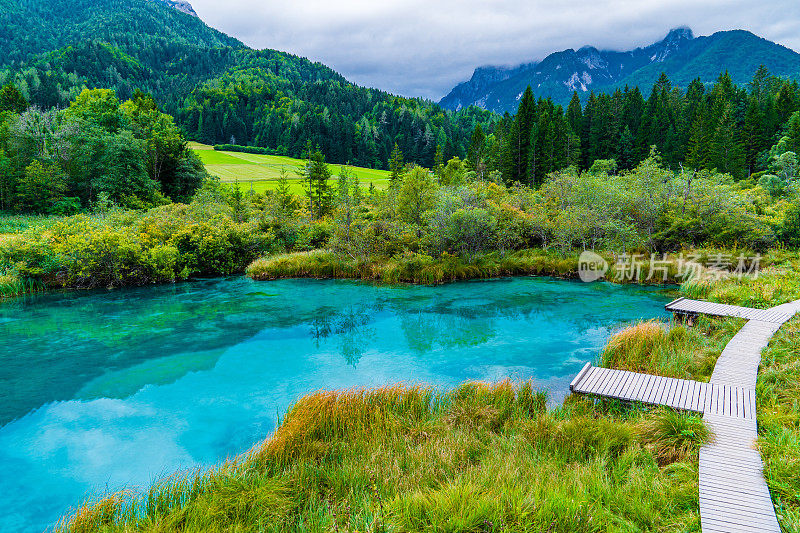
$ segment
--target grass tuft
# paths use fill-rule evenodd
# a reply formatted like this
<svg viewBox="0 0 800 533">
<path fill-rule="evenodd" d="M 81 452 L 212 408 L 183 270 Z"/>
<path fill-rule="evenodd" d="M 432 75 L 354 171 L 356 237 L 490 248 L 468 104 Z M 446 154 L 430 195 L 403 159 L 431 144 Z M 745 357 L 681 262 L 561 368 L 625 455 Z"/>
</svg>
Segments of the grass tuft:
<svg viewBox="0 0 800 533">
<path fill-rule="evenodd" d="M 684 414 L 672 409 L 660 408 L 653 415 L 643 418 L 638 425 L 638 434 L 644 444 L 651 449 L 658 462 L 662 466 L 696 457 L 699 451 L 700 447 L 712 441 L 713 437 L 700 416 L 695 414 Z"/>
</svg>

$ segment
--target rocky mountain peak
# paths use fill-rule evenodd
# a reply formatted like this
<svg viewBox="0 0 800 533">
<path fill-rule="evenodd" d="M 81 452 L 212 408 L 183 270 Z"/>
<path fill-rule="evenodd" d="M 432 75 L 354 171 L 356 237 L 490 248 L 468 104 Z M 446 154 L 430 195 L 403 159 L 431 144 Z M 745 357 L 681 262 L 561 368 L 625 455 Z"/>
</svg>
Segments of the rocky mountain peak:
<svg viewBox="0 0 800 533">
<path fill-rule="evenodd" d="M 188 1 L 184 0 L 158 0 L 163 3 L 177 10 L 192 16 L 198 17 L 192 6 Z"/>
</svg>

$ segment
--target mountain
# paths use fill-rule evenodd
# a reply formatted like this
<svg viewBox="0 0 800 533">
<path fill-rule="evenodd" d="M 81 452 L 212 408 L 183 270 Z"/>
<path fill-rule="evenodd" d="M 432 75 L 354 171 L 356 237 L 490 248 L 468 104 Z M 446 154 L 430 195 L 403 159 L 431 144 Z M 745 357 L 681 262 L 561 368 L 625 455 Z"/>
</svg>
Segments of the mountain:
<svg viewBox="0 0 800 533">
<path fill-rule="evenodd" d="M 197 17 L 197 15 L 193 8 L 189 2 L 184 0 L 159 0 L 179 11 L 192 16 Z"/>
<path fill-rule="evenodd" d="M 498 112 L 516 112 L 520 97 L 529 84 L 537 97 L 551 97 L 555 102 L 565 104 L 576 90 L 579 94 L 611 90 L 628 85 L 648 89 L 664 71 L 673 83 L 684 87 L 695 78 L 707 83 L 714 82 L 722 71 L 728 70 L 735 84 L 747 83 L 760 65 L 764 64 L 775 75 L 793 77 L 800 74 L 800 54 L 743 30 L 724 31 L 705 37 L 694 37 L 690 28 L 672 29 L 663 40 L 648 46 L 625 52 L 600 50 L 587 46 L 576 50 L 570 49 L 548 55 L 542 61 L 524 64 L 517 67 L 498 67 L 486 66 L 476 69 L 471 79 L 458 85 L 439 102 L 446 109 L 458 110 L 472 105 Z"/>
<path fill-rule="evenodd" d="M 188 2 L 176 0 L 135 1 L 119 0 L 54 0 L 50 1 L 34 0 L 21 1 L 13 0 L 0 0 L 0 65 L 18 65 L 40 54 L 88 40 L 95 40 L 105 42 L 130 55 L 137 51 L 145 49 L 151 50 L 166 46 L 197 48 L 228 47 L 239 48 L 245 46 L 236 39 L 209 27 L 195 16 L 188 17 L 178 9 L 183 5 L 193 12 Z"/>
<path fill-rule="evenodd" d="M 463 156 L 471 133 L 477 123 L 487 126 L 496 117 L 476 109 L 458 113 L 447 111 L 427 100 L 397 97 L 379 90 L 357 86 L 323 64 L 276 50 L 253 50 L 233 38 L 206 25 L 185 0 L 0 0 L 0 85 L 10 83 L 18 87 L 28 101 L 42 107 L 66 106 L 85 88 L 113 88 L 120 99 L 128 99 L 138 89 L 152 94 L 191 138 L 213 144 L 231 142 L 266 147 L 280 155 L 301 156 L 308 141 L 320 147 L 332 162 L 385 168 L 395 142 L 409 161 L 431 167 L 439 146 L 445 157 Z"/>
</svg>

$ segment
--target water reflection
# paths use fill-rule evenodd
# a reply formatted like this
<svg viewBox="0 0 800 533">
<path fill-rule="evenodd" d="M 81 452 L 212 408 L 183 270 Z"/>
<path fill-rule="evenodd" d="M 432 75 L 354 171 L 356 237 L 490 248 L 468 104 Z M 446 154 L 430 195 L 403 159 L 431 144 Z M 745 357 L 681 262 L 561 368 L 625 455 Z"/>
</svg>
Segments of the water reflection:
<svg viewBox="0 0 800 533">
<path fill-rule="evenodd" d="M 430 287 L 383 287 L 344 281 L 289 280 L 267 283 L 235 278 L 117 291 L 56 294 L 9 301 L 0 305 L 0 483 L 5 490 L 0 505 L 0 530 L 39 531 L 86 495 L 127 487 L 138 488 L 177 469 L 208 465 L 245 450 L 274 430 L 276 420 L 300 396 L 316 389 L 379 385 L 391 382 L 423 382 L 446 388 L 468 379 L 533 378 L 557 398 L 564 394 L 571 375 L 602 346 L 612 328 L 625 321 L 662 315 L 668 296 L 656 290 L 598 284 L 586 285 L 538 278 L 521 278 Z"/>
</svg>

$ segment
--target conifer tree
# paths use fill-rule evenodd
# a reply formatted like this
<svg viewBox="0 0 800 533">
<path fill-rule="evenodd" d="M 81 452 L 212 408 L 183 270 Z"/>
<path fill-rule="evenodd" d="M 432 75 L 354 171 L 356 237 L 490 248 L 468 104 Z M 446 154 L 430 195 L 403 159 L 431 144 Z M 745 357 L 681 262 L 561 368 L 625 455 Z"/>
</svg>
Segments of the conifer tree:
<svg viewBox="0 0 800 533">
<path fill-rule="evenodd" d="M 735 177 L 741 177 L 744 164 L 743 152 L 737 132 L 732 104 L 727 104 L 723 109 L 712 138 L 710 147 L 709 164 L 721 172 L 729 173 Z"/>
<path fill-rule="evenodd" d="M 529 157 L 530 141 L 530 132 L 536 120 L 536 103 L 530 86 L 528 86 L 521 97 L 520 103 L 515 120 L 517 126 L 516 131 L 517 136 L 516 143 L 516 171 L 513 179 L 528 183 L 529 174 L 527 168 Z"/>
<path fill-rule="evenodd" d="M 467 155 L 467 160 L 481 180 L 485 169 L 483 161 L 486 137 L 485 133 L 479 124 L 476 124 L 470 139 Z"/>
<path fill-rule="evenodd" d="M 765 128 L 765 118 L 757 95 L 753 93 L 749 99 L 743 127 L 742 136 L 746 173 L 748 176 L 754 172 L 757 158 L 760 152 L 767 148 L 767 140 Z"/>
<path fill-rule="evenodd" d="M 573 93 L 567 108 L 566 116 L 570 129 L 574 132 L 580 132 L 582 128 L 582 106 L 577 91 L 573 91 Z"/>
<path fill-rule="evenodd" d="M 302 167 L 299 169 L 298 174 L 303 178 L 309 202 L 312 219 L 320 219 L 330 210 L 333 198 L 333 192 L 329 182 L 331 175 L 323 153 L 317 148 L 313 148 L 310 139 L 306 146 L 306 160 Z"/>
<path fill-rule="evenodd" d="M 404 169 L 404 160 L 403 153 L 400 149 L 397 143 L 395 143 L 389 159 L 390 179 L 390 186 L 394 187 L 401 180 Z"/>
</svg>

